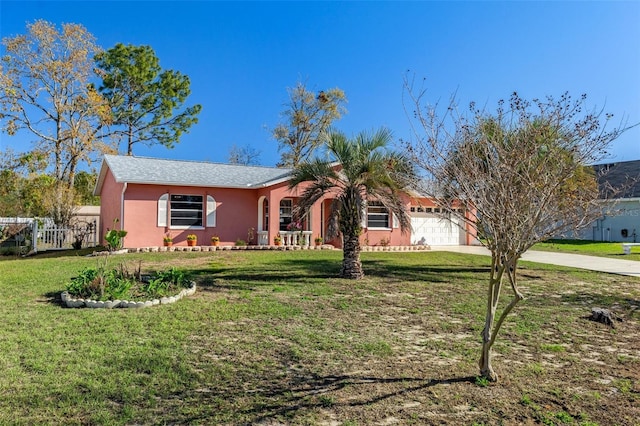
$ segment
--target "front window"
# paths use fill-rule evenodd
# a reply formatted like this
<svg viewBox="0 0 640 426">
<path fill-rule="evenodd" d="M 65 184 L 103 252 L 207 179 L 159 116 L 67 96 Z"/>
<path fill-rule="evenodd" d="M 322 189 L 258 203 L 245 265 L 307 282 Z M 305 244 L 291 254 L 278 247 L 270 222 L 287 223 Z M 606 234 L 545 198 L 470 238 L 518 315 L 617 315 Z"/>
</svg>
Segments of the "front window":
<svg viewBox="0 0 640 426">
<path fill-rule="evenodd" d="M 382 202 L 376 201 L 369 201 L 367 204 L 367 228 L 390 228 L 389 216 L 389 212 L 387 208 L 383 206 Z"/>
<path fill-rule="evenodd" d="M 171 195 L 170 200 L 170 213 L 171 227 L 179 228 L 198 227 L 203 227 L 203 196 L 195 195 Z"/>
<path fill-rule="evenodd" d="M 290 199 L 284 199 L 280 201 L 279 218 L 279 231 L 287 231 L 289 226 L 292 221 L 293 205 L 293 201 Z"/>
</svg>

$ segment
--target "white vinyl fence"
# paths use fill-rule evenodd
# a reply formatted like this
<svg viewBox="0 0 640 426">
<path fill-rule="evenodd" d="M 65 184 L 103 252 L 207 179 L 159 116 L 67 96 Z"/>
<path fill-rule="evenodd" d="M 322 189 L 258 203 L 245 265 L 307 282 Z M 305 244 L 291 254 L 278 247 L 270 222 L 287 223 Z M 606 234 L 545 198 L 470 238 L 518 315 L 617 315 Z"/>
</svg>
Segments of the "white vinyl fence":
<svg viewBox="0 0 640 426">
<path fill-rule="evenodd" d="M 22 218 L 0 218 L 0 254 L 15 254 L 24 255 L 41 251 L 91 247 L 98 246 L 96 221 L 90 223 L 82 222 L 65 228 L 57 227 L 50 220 L 44 219 Z"/>
</svg>

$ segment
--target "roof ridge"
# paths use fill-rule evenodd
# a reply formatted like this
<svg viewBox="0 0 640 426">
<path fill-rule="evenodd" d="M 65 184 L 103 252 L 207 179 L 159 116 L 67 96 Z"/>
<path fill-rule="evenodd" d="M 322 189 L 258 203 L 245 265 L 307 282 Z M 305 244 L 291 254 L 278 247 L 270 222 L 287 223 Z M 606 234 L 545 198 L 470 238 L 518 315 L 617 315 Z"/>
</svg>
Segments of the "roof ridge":
<svg viewBox="0 0 640 426">
<path fill-rule="evenodd" d="M 266 169 L 277 170 L 290 171 L 292 168 L 283 168 L 274 166 L 256 165 L 251 165 L 239 164 L 216 162 L 203 160 L 181 159 L 176 159 L 162 158 L 142 156 L 131 155 L 111 154 L 105 154 L 105 156 L 125 158 L 129 158 L 149 160 L 158 161 L 191 163 L 213 165 L 217 165 L 235 167 L 245 167 Z"/>
<path fill-rule="evenodd" d="M 605 163 L 601 163 L 593 164 L 594 167 L 607 166 L 615 165 L 619 164 L 634 163 L 639 163 L 640 165 L 640 159 L 636 160 L 627 160 L 613 161 Z"/>
</svg>

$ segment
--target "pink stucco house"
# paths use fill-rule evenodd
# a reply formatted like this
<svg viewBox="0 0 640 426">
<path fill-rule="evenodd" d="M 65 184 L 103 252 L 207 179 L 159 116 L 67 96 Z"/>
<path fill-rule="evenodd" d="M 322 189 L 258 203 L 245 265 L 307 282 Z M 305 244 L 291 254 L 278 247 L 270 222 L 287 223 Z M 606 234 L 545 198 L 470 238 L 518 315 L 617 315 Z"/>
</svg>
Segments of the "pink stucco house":
<svg viewBox="0 0 640 426">
<path fill-rule="evenodd" d="M 117 218 L 116 228 L 128 230 L 124 247 L 162 246 L 164 236 L 171 235 L 174 245 L 186 245 L 187 234 L 196 234 L 199 245 L 209 245 L 212 236 L 219 236 L 222 245 L 232 245 L 239 239 L 247 241 L 251 233 L 254 237 L 250 244 L 271 245 L 275 236 L 281 234 L 284 245 L 313 245 L 314 237 L 321 236 L 328 243 L 341 248 L 340 239 L 326 240 L 327 216 L 331 198 L 321 199 L 302 222 L 302 231 L 291 232 L 292 212 L 300 193 L 300 189 L 288 190 L 289 169 L 148 158 L 130 156 L 104 155 L 94 194 L 101 196 L 100 221 L 100 240 L 104 242 L 104 235 Z M 366 222 L 363 226 L 363 243 L 370 245 L 409 245 L 414 244 L 447 245 L 470 244 L 471 237 L 454 223 L 437 217 L 437 207 L 428 199 L 407 195 L 407 207 L 411 211 L 413 231 L 409 234 L 402 235 L 394 218 L 374 201 L 369 203 Z"/>
</svg>

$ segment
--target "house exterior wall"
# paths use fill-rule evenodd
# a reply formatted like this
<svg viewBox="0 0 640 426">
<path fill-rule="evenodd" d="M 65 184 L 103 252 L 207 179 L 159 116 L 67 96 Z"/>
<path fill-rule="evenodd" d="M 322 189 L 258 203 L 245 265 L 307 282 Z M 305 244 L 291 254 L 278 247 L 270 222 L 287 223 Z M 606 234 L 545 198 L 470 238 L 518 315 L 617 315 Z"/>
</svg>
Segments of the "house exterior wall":
<svg viewBox="0 0 640 426">
<path fill-rule="evenodd" d="M 219 236 L 221 245 L 233 245 L 238 239 L 247 241 L 249 230 L 253 229 L 254 237 L 253 244 L 258 244 L 258 231 L 267 231 L 266 244 L 273 244 L 273 239 L 280 232 L 280 202 L 284 199 L 292 199 L 294 207 L 304 188 L 304 184 L 297 188 L 290 190 L 286 181 L 260 188 L 251 189 L 139 184 L 133 183 L 117 183 L 108 169 L 100 193 L 102 202 L 100 212 L 101 216 L 100 241 L 104 241 L 104 236 L 108 228 L 112 228 L 114 218 L 119 219 L 116 229 L 126 229 L 128 233 L 124 240 L 125 247 L 142 247 L 163 245 L 163 236 L 171 235 L 174 245 L 187 245 L 186 238 L 188 234 L 195 234 L 198 240 L 197 245 L 210 245 L 212 236 Z M 170 219 L 166 225 L 158 225 L 158 201 L 163 194 L 198 195 L 203 197 L 203 226 L 178 229 L 170 226 Z M 369 228 L 365 222 L 360 240 L 363 245 L 382 245 L 403 246 L 412 244 L 410 232 L 403 233 L 390 215 L 388 228 Z M 327 238 L 327 227 L 332 197 L 329 193 L 325 198 L 318 201 L 311 210 L 305 230 L 311 231 L 311 245 L 316 236 L 323 236 L 324 242 L 340 248 L 343 244 L 340 238 Z M 216 226 L 206 226 L 206 200 L 208 195 L 214 198 L 216 209 Z M 412 198 L 407 195 L 404 199 L 407 209 L 416 204 L 427 206 L 434 206 L 431 200 L 424 198 Z M 265 205 L 268 205 L 268 219 L 264 217 Z"/>
<path fill-rule="evenodd" d="M 596 241 L 627 242 L 640 242 L 640 199 L 636 198 L 631 198 L 607 203 L 603 210 L 605 211 L 602 218 L 595 221 L 587 227 L 570 236 L 572 238 Z M 626 230 L 626 238 L 623 234 L 623 230 Z"/>
<path fill-rule="evenodd" d="M 257 208 L 257 190 L 246 189 L 215 188 L 129 184 L 125 194 L 125 229 L 130 230 L 126 240 L 126 246 L 135 247 L 145 246 L 162 245 L 164 236 L 168 235 L 172 237 L 174 245 L 186 245 L 186 238 L 188 234 L 196 234 L 198 241 L 198 245 L 209 245 L 213 235 L 219 236 L 221 244 L 235 244 L 236 240 L 241 239 L 246 241 L 249 228 L 256 228 L 258 215 Z M 206 219 L 203 219 L 203 226 L 180 229 L 171 226 L 169 221 L 166 226 L 158 226 L 158 201 L 161 196 L 167 193 L 171 195 L 201 195 L 205 201 L 208 196 L 212 196 L 216 203 L 216 221 L 215 226 L 206 226 Z"/>
<path fill-rule="evenodd" d="M 122 224 L 121 211 L 121 194 L 125 184 L 116 182 L 110 170 L 107 170 L 101 193 L 100 218 L 99 225 L 99 240 L 102 244 L 105 242 L 104 237 L 108 229 L 112 229 L 114 226 L 114 220 L 116 219 L 120 222 L 116 225 L 116 229 L 119 229 Z M 125 245 L 127 244 L 126 237 L 125 238 Z"/>
</svg>

